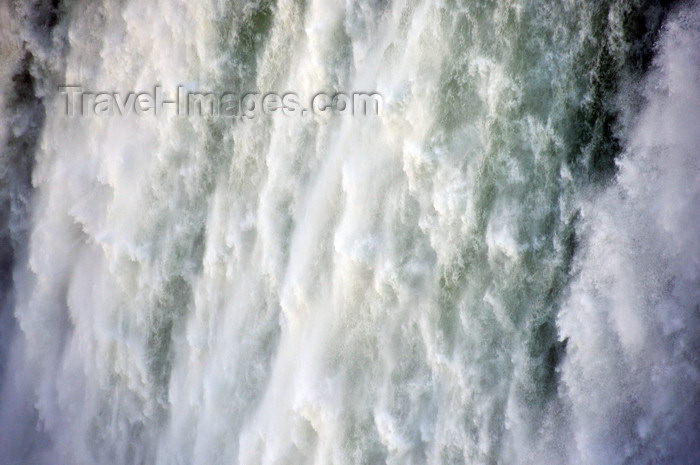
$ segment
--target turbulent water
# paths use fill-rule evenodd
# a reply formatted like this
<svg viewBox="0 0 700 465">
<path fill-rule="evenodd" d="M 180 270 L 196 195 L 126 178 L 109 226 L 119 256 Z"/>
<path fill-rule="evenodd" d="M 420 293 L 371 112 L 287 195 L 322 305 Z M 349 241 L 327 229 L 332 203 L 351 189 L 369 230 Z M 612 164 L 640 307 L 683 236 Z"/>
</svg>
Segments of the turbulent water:
<svg viewBox="0 0 700 465">
<path fill-rule="evenodd" d="M 6 465 L 561 464 L 700 464 L 700 2 L 549 0 L 206 0 L 30 1 L 0 3 L 0 463 Z M 67 116 L 59 87 L 68 84 L 95 91 L 126 92 L 179 86 L 210 91 L 377 92 L 384 98 L 379 117 L 302 118 L 276 115 L 244 119 L 191 115 Z"/>
</svg>

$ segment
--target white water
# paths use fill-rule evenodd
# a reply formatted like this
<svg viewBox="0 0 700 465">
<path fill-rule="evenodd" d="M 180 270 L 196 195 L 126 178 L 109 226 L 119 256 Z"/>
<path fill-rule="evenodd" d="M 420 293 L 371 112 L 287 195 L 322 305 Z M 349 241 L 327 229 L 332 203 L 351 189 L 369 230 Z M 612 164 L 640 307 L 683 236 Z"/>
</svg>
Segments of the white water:
<svg viewBox="0 0 700 465">
<path fill-rule="evenodd" d="M 696 4 L 670 16 L 659 40 L 655 64 L 644 79 L 621 72 L 616 104 L 621 109 L 619 174 L 607 184 L 593 181 L 591 151 L 571 136 L 580 103 L 592 99 L 589 75 L 602 41 L 609 41 L 613 63 L 629 52 L 621 20 L 631 7 L 625 1 L 604 7 L 583 2 L 460 2 L 280 0 L 266 17 L 258 2 L 155 2 L 73 2 L 52 33 L 56 43 L 65 35 L 68 48 L 33 44 L 48 114 L 36 154 L 28 259 L 15 265 L 16 323 L 0 405 L 0 462 L 11 464 L 476 464 L 693 464 L 698 462 L 699 400 L 700 204 L 700 9 Z M 279 116 L 245 123 L 190 117 L 67 118 L 55 85 L 80 83 L 86 89 L 130 91 L 185 84 L 196 89 L 294 91 L 304 96 L 327 90 L 375 90 L 384 96 L 385 110 L 378 119 L 338 118 L 319 122 Z M 270 27 L 253 48 L 247 38 Z M 598 31 L 600 10 L 610 29 Z M 636 111 L 638 85 L 646 103 Z"/>
<path fill-rule="evenodd" d="M 562 377 L 572 404 L 578 454 L 588 463 L 655 463 L 671 451 L 677 454 L 670 463 L 696 463 L 700 458 L 697 435 L 700 412 L 698 405 L 698 326 L 700 315 L 700 157 L 698 151 L 700 144 L 700 10 L 696 8 L 681 13 L 668 24 L 658 51 L 657 67 L 647 79 L 645 92 L 649 102 L 631 130 L 627 151 L 621 161 L 616 185 L 584 205 L 586 252 L 578 265 L 579 275 L 571 287 L 571 295 L 559 318 L 562 335 L 570 338 Z"/>
</svg>

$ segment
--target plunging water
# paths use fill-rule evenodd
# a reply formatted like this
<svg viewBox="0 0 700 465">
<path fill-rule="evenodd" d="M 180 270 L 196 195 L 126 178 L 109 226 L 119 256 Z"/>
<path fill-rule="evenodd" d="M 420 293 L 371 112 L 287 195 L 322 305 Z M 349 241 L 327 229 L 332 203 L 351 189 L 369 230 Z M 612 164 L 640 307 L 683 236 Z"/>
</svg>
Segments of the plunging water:
<svg viewBox="0 0 700 465">
<path fill-rule="evenodd" d="M 650 1 L 311 1 L 95 2 L 76 0 L 33 10 L 21 4 L 3 7 L 3 58 L 15 71 L 3 72 L 3 228 L 4 260 L 0 416 L 0 462 L 8 464 L 214 465 L 219 464 L 694 464 L 700 461 L 699 435 L 700 169 L 700 9 L 693 3 L 672 9 Z M 69 84 L 97 92 L 149 91 L 155 86 L 217 92 L 378 92 L 384 100 L 379 117 L 289 117 L 279 113 L 247 119 L 191 115 L 68 116 L 58 86 Z"/>
</svg>

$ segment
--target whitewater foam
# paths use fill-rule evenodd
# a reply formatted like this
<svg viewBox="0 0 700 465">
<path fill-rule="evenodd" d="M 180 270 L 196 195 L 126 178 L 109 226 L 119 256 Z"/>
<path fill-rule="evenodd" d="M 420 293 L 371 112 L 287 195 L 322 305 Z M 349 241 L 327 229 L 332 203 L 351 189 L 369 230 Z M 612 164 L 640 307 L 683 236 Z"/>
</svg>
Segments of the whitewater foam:
<svg viewBox="0 0 700 465">
<path fill-rule="evenodd" d="M 31 72 L 47 116 L 33 156 L 31 222 L 21 215 L 14 222 L 31 231 L 14 269 L 15 319 L 0 403 L 0 460 L 9 464 L 62 465 L 125 464 L 526 464 L 545 463 L 592 464 L 696 463 L 698 456 L 698 316 L 700 168 L 698 162 L 700 6 L 690 3 L 669 17 L 660 33 L 653 64 L 645 71 L 645 52 L 664 13 L 655 2 L 573 2 L 339 1 L 94 2 L 75 0 L 40 38 L 29 25 L 18 26 L 37 58 Z M 318 89 L 379 91 L 386 99 L 378 119 L 303 120 L 273 116 L 242 123 L 192 117 L 67 118 L 56 86 L 67 83 L 118 91 L 184 84 L 189 89 L 287 89 L 307 96 Z M 3 117 L 20 111 L 3 107 Z"/>
</svg>

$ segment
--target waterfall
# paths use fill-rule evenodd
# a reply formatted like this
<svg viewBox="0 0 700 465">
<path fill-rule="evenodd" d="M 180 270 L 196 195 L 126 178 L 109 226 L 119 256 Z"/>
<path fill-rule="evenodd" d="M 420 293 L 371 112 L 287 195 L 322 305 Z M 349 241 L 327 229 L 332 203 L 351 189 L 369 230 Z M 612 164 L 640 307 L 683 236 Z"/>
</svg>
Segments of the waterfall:
<svg viewBox="0 0 700 465">
<path fill-rule="evenodd" d="M 29 0 L 0 4 L 0 151 L 0 463 L 11 465 L 573 464 L 580 465 L 697 464 L 700 454 L 700 2 L 495 0 L 126 0 L 106 2 Z M 332 95 L 378 95 L 377 115 L 342 112 Z M 264 95 L 294 96 L 299 111 L 265 111 Z M 157 91 L 174 104 L 160 111 L 143 111 L 137 98 Z M 193 93 L 216 99 L 184 113 L 173 110 Z M 243 106 L 233 115 L 216 112 L 227 93 Z M 320 113 L 312 97 L 324 93 L 330 106 Z"/>
</svg>

